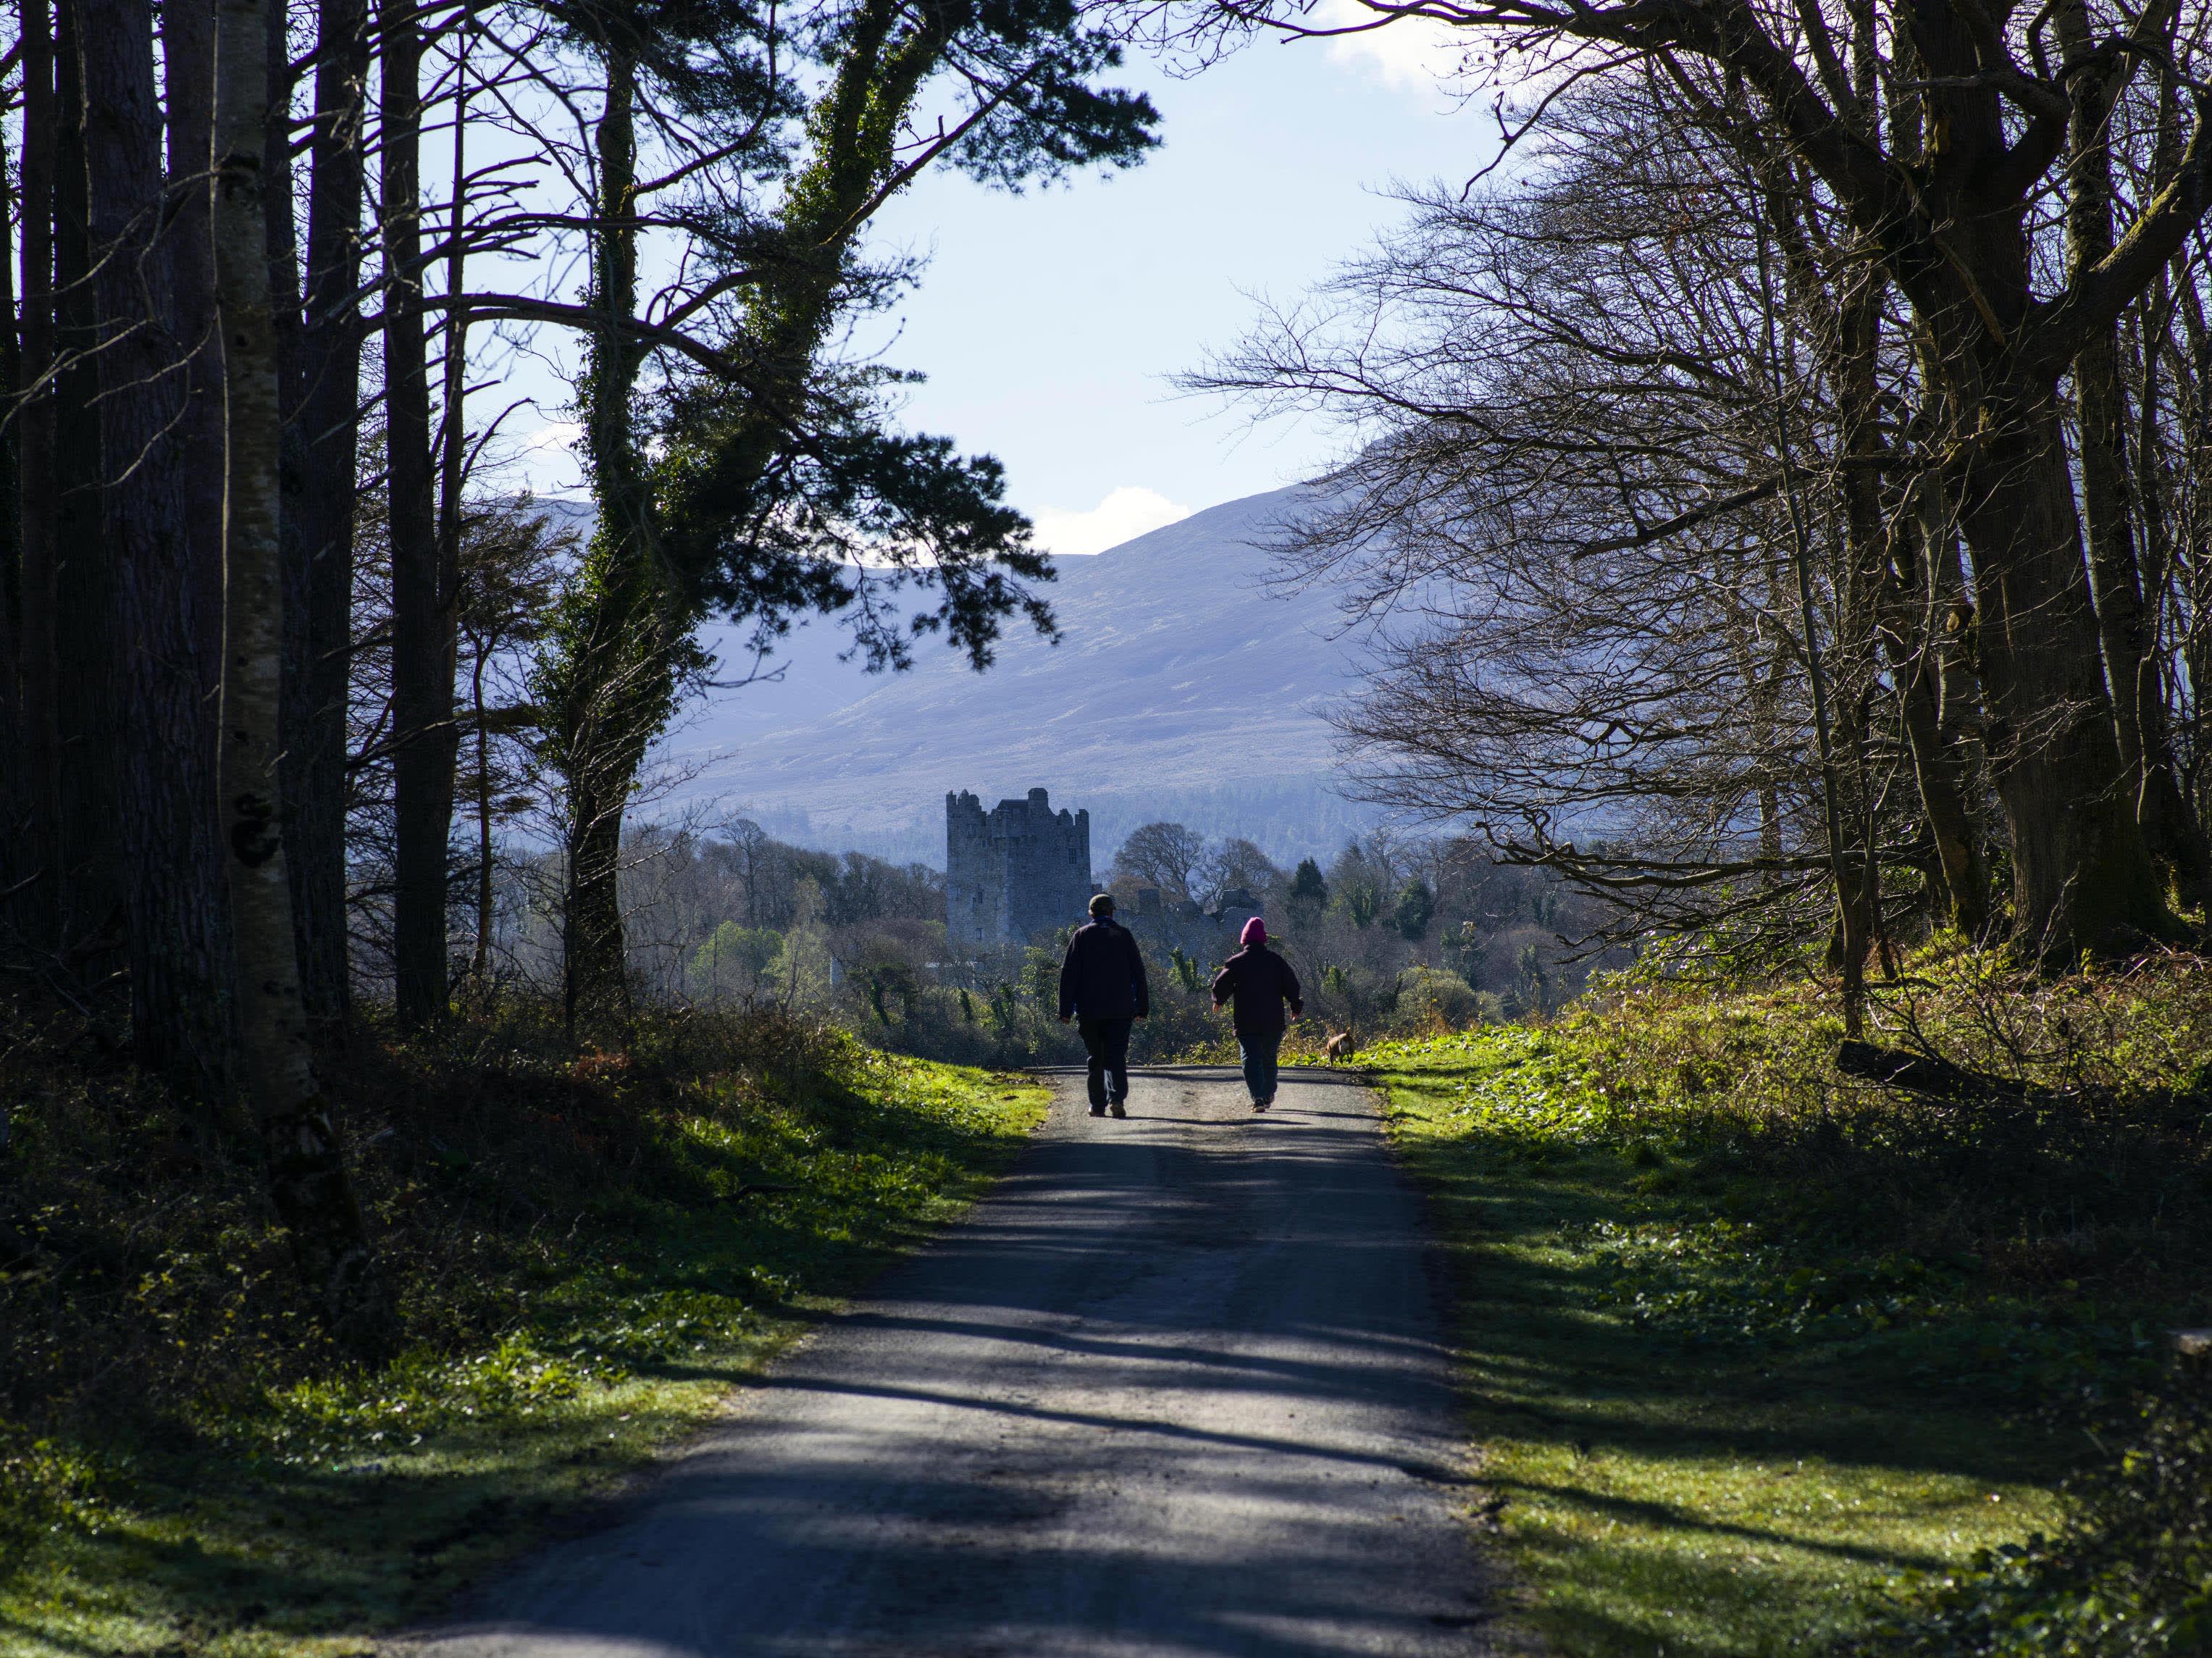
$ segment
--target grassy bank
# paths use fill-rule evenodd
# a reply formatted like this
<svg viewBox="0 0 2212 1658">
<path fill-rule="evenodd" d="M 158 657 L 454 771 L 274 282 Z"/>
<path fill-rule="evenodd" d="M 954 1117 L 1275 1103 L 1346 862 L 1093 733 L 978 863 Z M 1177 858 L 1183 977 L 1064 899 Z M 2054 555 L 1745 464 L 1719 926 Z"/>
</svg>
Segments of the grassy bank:
<svg viewBox="0 0 2212 1658">
<path fill-rule="evenodd" d="M 1655 987 L 1615 992 L 1539 1029 L 1510 1027 L 1377 1046 L 1362 1055 L 1388 1096 L 1393 1137 L 1427 1191 L 1455 1272 L 1472 1435 L 1481 1450 L 1482 1522 L 1498 1530 L 1525 1585 L 1527 1616 L 1562 1655 L 1753 1655 L 1819 1650 L 1859 1638 L 1881 1615 L 1929 1652 L 1984 1649 L 1928 1633 L 1930 1602 L 1972 1600 L 2019 1558 L 1995 1552 L 2084 1522 L 2057 1487 L 2095 1448 L 2087 1429 L 2125 1417 L 2130 1394 L 2161 1376 L 2166 1326 L 2209 1321 L 2203 1278 L 2212 1148 L 2203 1123 L 2204 987 L 2187 963 L 2047 987 L 1998 986 L 1990 963 L 1932 957 L 1885 1012 L 1890 1035 L 2030 1083 L 2025 1101 L 1932 1102 L 1839 1078 L 1830 1065 L 1840 1032 L 1814 987 L 1724 996 Z"/>
<path fill-rule="evenodd" d="M 576 1515 L 688 1430 L 792 1334 L 980 1188 L 1042 1114 L 1043 1091 L 1022 1079 L 878 1055 L 831 1031 L 771 1018 L 672 1022 L 640 1031 L 625 1052 L 568 1058 L 544 1031 L 465 1028 L 434 1049 L 361 1040 L 331 1073 L 343 1091 L 374 1230 L 399 1295 L 407 1350 L 397 1361 L 363 1369 L 322 1345 L 246 1164 L 106 1059 L 102 1033 L 62 1021 L 14 1029 L 0 1077 L 15 1117 L 0 1218 L 13 1239 L 0 1306 L 0 1653 L 235 1653 L 358 1652 L 368 1632 L 421 1612 Z"/>
</svg>

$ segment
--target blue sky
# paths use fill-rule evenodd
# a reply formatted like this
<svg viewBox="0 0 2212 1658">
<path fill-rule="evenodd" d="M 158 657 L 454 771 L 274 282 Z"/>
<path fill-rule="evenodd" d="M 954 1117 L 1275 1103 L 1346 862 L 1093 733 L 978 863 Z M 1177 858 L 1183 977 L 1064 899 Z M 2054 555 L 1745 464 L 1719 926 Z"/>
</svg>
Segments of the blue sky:
<svg viewBox="0 0 2212 1658">
<path fill-rule="evenodd" d="M 908 395 L 908 422 L 1004 460 L 1014 502 L 1037 519 L 1041 540 L 1056 552 L 1092 552 L 1195 509 L 1291 482 L 1328 455 L 1332 437 L 1308 422 L 1254 430 L 1242 416 L 1175 392 L 1168 379 L 1237 339 L 1254 317 L 1253 294 L 1293 300 L 1397 216 L 1384 193 L 1394 180 L 1463 179 L 1495 151 L 1486 100 L 1458 103 L 1440 87 L 1431 70 L 1451 61 L 1430 36 L 1396 27 L 1333 41 L 1261 42 L 1190 78 L 1175 79 L 1156 61 L 1134 59 L 1121 79 L 1149 90 L 1162 111 L 1164 145 L 1138 167 L 1010 197 L 946 173 L 927 177 L 878 216 L 877 245 L 926 257 L 922 282 L 883 328 L 884 361 L 928 376 Z M 565 482 L 548 410 L 546 441 L 531 470 L 542 490 Z"/>
</svg>

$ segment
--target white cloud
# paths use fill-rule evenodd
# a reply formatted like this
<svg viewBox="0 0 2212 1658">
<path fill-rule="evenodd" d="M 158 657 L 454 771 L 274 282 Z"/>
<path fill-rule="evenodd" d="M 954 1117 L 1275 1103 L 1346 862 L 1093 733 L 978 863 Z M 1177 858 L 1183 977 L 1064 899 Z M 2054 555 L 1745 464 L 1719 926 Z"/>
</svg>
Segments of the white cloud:
<svg viewBox="0 0 2212 1658">
<path fill-rule="evenodd" d="M 525 452 L 570 449 L 583 435 L 583 425 L 576 422 L 554 422 L 529 434 L 522 442 Z"/>
<path fill-rule="evenodd" d="M 1094 554 L 1190 516 L 1191 508 L 1173 502 L 1152 489 L 1139 486 L 1122 486 L 1111 490 L 1095 508 L 1082 512 L 1043 508 L 1033 513 L 1038 543 L 1048 551 L 1060 556 Z"/>
<path fill-rule="evenodd" d="M 1330 57 L 1395 89 L 1436 90 L 1440 83 L 1462 78 L 1468 32 L 1426 18 L 1406 17 L 1363 32 L 1331 37 L 1326 43 Z M 1313 18 L 1317 27 L 1338 28 L 1354 27 L 1377 21 L 1378 14 L 1357 0 L 1322 0 Z"/>
</svg>

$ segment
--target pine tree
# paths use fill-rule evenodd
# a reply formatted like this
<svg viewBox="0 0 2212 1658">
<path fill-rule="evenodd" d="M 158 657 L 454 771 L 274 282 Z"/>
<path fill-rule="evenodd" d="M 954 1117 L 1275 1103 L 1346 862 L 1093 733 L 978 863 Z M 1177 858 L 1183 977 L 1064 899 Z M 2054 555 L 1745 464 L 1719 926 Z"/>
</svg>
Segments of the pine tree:
<svg viewBox="0 0 2212 1658">
<path fill-rule="evenodd" d="M 1308 931 L 1316 925 L 1330 898 L 1328 884 L 1315 860 L 1309 857 L 1299 861 L 1288 890 L 1288 905 L 1291 925 L 1295 931 Z"/>
</svg>

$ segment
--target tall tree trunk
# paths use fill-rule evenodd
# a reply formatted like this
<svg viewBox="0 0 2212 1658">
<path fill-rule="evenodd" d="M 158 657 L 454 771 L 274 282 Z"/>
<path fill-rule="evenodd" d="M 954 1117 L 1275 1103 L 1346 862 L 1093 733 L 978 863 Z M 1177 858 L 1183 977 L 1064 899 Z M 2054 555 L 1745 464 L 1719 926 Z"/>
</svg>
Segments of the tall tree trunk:
<svg viewBox="0 0 2212 1658">
<path fill-rule="evenodd" d="M 2024 947 L 2047 959 L 2068 959 L 2082 950 L 2124 950 L 2172 926 L 2135 812 L 2116 738 L 2064 439 L 2054 394 L 1993 398 L 1966 471 L 1962 510 L 1979 597 L 1977 645 L 1987 705 L 1986 745 L 1993 779 L 2012 835 L 2016 936 Z"/>
<path fill-rule="evenodd" d="M 473 640 L 470 697 L 475 728 L 474 805 L 477 848 L 475 935 L 471 967 L 475 996 L 488 1002 L 489 993 L 490 947 L 494 920 L 494 893 L 492 786 L 484 691 L 484 675 L 490 643 L 489 639 Z"/>
<path fill-rule="evenodd" d="M 363 139 L 371 52 L 367 0 L 320 0 L 313 126 L 309 140 L 308 228 L 304 315 L 300 326 L 300 404 L 286 438 L 292 459 L 283 474 L 288 634 L 284 696 L 288 861 L 293 883 L 303 999 L 309 1020 L 325 1029 L 342 1027 L 350 1003 L 345 894 L 346 718 L 358 469 L 362 328 L 356 292 L 362 268 L 362 222 L 366 173 Z"/>
<path fill-rule="evenodd" d="M 2012 841 L 2015 941 L 2045 960 L 2069 961 L 2084 950 L 2123 950 L 2176 928 L 2133 807 L 2132 789 L 2119 753 L 2057 389 L 2057 365 L 2044 356 L 2031 312 L 2031 244 L 2027 204 L 1999 181 L 2009 142 L 1995 90 L 1963 85 L 1934 94 L 1943 143 L 1928 171 L 1927 222 L 1897 270 L 1930 338 L 1961 448 L 1960 517 L 1972 561 L 1990 768 Z M 1933 80 L 1972 74 L 1980 47 L 1963 11 L 1948 5 L 1913 14 L 1916 44 Z M 1869 234 L 1894 239 L 1892 226 L 1865 225 Z"/>
<path fill-rule="evenodd" d="M 226 562 L 222 780 L 233 913 L 243 984 L 240 1016 L 241 1073 L 268 1163 L 271 1194 L 305 1277 L 319 1295 L 331 1327 L 358 1346 L 382 1345 L 392 1320 L 350 1187 L 336 1126 L 317 1084 L 297 965 L 278 786 L 283 634 L 283 577 L 279 528 L 282 426 L 264 174 L 269 94 L 267 0 L 220 0 L 215 122 L 216 288 L 226 346 L 227 456 L 223 526 Z"/>
<path fill-rule="evenodd" d="M 218 454 L 222 440 L 222 374 L 220 336 L 216 328 L 207 139 L 213 117 L 215 0 L 164 0 L 160 15 L 167 126 L 168 198 L 161 243 L 169 284 L 169 328 L 173 349 L 183 354 L 183 404 L 173 441 L 188 455 Z M 194 586 L 204 598 L 195 607 L 201 634 L 198 651 L 204 695 L 212 695 L 219 681 L 222 641 L 222 476 L 219 467 L 199 464 L 181 468 L 182 528 Z"/>
<path fill-rule="evenodd" d="M 2191 902 L 2204 897 L 2211 868 L 2204 840 L 2179 790 L 2151 616 L 2147 612 L 2130 514 L 2126 398 L 2120 380 L 2117 319 L 2086 338 L 2074 361 L 2074 379 L 2081 438 L 2081 505 L 2096 611 L 2112 706 L 2118 745 L 2131 805 L 2150 854 L 2167 866 Z M 2084 70 L 2073 76 L 2068 173 L 2067 252 L 2069 280 L 2079 282 L 2112 252 L 2113 240 L 2110 133 L 2116 83 L 2106 71 Z M 2081 0 L 2068 0 L 2053 9 L 2058 38 L 2069 53 L 2087 52 L 2091 32 Z"/>
<path fill-rule="evenodd" d="M 85 105 L 84 15 L 80 0 L 60 0 L 56 11 L 58 119 L 55 133 L 56 342 L 60 363 L 54 392 L 54 636 L 60 932 L 64 965 L 81 979 L 95 981 L 127 968 L 126 886 L 119 799 L 124 692 L 116 606 L 118 559 L 105 534 L 97 311 L 93 286 Z"/>
<path fill-rule="evenodd" d="M 0 753 L 0 894 L 11 894 L 30 875 L 20 865 L 31 864 L 27 817 L 27 770 L 21 732 L 20 645 L 21 549 L 21 428 L 12 418 L 0 430 L 0 731 L 9 734 L 5 753 Z M 21 386 L 22 349 L 17 315 L 14 249 L 8 235 L 0 233 L 0 386 L 15 388 Z M 4 137 L 0 137 L 0 231 L 15 220 L 14 187 L 19 177 L 7 167 Z M 0 920 L 4 920 L 13 906 L 0 896 Z"/>
<path fill-rule="evenodd" d="M 585 436 L 599 519 L 563 629 L 563 654 L 573 666 L 556 710 L 556 744 L 568 783 L 564 1002 L 571 1030 L 581 1013 L 626 999 L 626 950 L 617 884 L 626 805 L 651 735 L 664 720 L 673 692 L 665 614 L 670 599 L 654 541 L 650 496 L 635 432 L 634 400 L 640 355 L 619 321 L 633 314 L 636 282 L 635 65 L 620 50 L 604 51 L 607 98 L 595 135 L 599 194 L 594 243 L 593 302 L 605 319 L 592 338 Z"/>
<path fill-rule="evenodd" d="M 209 599 L 185 527 L 188 458 L 170 435 L 185 413 L 187 373 L 164 336 L 174 297 L 166 252 L 155 236 L 163 212 L 160 116 L 155 99 L 152 13 L 148 0 L 84 0 L 81 14 L 90 232 L 100 261 L 93 285 L 101 337 L 100 420 L 107 545 L 116 560 L 117 628 L 127 696 L 118 789 L 129 915 L 134 1042 L 140 1061 L 194 1096 L 212 1102 L 226 1096 L 230 956 L 215 815 L 215 738 L 199 653 L 210 633 L 204 611 Z"/>
<path fill-rule="evenodd" d="M 1925 821 L 1935 850 L 1947 921 L 1968 938 L 1982 938 L 1990 925 L 1989 872 L 1982 836 L 1970 804 L 1974 774 L 1972 714 L 1954 634 L 1966 619 L 1958 609 L 1955 586 L 1943 576 L 1957 557 L 1940 484 L 1933 478 L 1920 481 L 1897 527 L 1889 566 L 1910 584 L 1890 586 L 1881 623 L 1885 653 L 1895 680 L 1900 714 Z"/>
<path fill-rule="evenodd" d="M 270 301 L 281 431 L 277 489 L 283 631 L 278 715 L 283 736 L 276 775 L 285 822 L 286 865 L 290 885 L 295 957 L 301 961 L 301 997 L 311 1034 L 328 1038 L 343 1033 L 337 1016 L 310 996 L 305 959 L 317 942 L 302 896 L 302 871 L 297 858 L 301 813 L 295 787 L 313 741 L 314 725 L 305 673 L 309 642 L 312 571 L 301 524 L 295 517 L 305 489 L 308 440 L 301 423 L 308 377 L 291 141 L 296 83 L 290 58 L 289 0 L 268 0 L 265 64 L 268 85 L 262 172 Z"/>
<path fill-rule="evenodd" d="M 1878 470 L 1885 446 L 1879 419 L 1878 352 L 1885 283 L 1877 268 L 1863 264 L 1844 272 L 1837 312 L 1836 380 L 1844 504 L 1844 565 L 1838 595 L 1837 671 L 1840 691 L 1839 743 L 1852 759 L 1853 823 L 1863 830 L 1852 837 L 1858 854 L 1849 860 L 1850 880 L 1841 902 L 1856 911 L 1856 935 L 1860 950 L 1871 952 L 1881 933 L 1881 873 L 1875 835 L 1875 793 L 1865 758 L 1871 735 L 1881 604 L 1887 585 L 1887 546 Z"/>
<path fill-rule="evenodd" d="M 456 39 L 452 131 L 452 184 L 444 276 L 445 307 L 439 497 L 439 583 L 446 599 L 442 616 L 448 657 L 443 677 L 449 687 L 457 683 L 462 584 L 461 550 L 467 433 L 465 416 L 468 313 L 459 302 L 465 282 L 465 225 L 467 208 L 468 19 L 462 19 Z M 482 994 L 486 962 L 483 918 L 489 908 L 489 846 L 478 803 L 477 935 L 472 952 L 472 974 Z M 483 786 L 482 660 L 480 653 L 471 676 L 471 692 L 478 732 L 478 793 Z M 458 768 L 459 730 L 456 725 L 451 753 Z M 450 819 L 458 780 L 449 785 L 447 810 Z"/>
<path fill-rule="evenodd" d="M 411 0 L 390 0 L 383 13 L 382 115 L 382 231 L 385 252 L 385 354 L 389 539 L 392 589 L 393 762 L 395 802 L 394 947 L 398 1012 L 404 1024 L 418 1027 L 442 1017 L 447 1007 L 446 905 L 455 736 L 451 652 L 446 640 L 449 596 L 441 592 L 420 234 L 421 25 Z"/>
<path fill-rule="evenodd" d="M 25 139 L 21 161 L 21 282 L 22 315 L 16 392 L 19 468 L 18 729 L 23 736 L 16 795 L 19 823 L 9 826 L 21 849 L 13 878 L 21 885 L 14 908 L 21 936 L 44 953 L 60 950 L 62 904 L 56 597 L 55 400 L 48 379 L 54 362 L 54 171 L 58 113 L 55 92 L 55 55 L 48 0 L 21 0 Z"/>
</svg>

